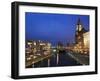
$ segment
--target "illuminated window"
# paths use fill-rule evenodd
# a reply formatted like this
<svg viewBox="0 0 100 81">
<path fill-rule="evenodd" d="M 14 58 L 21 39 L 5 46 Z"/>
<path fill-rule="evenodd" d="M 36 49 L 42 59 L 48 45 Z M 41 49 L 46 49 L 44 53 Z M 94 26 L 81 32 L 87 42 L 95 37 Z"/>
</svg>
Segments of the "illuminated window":
<svg viewBox="0 0 100 81">
<path fill-rule="evenodd" d="M 78 36 L 78 40 L 79 39 L 82 37 Z"/>
<path fill-rule="evenodd" d="M 36 42 L 34 42 L 34 45 L 36 45 Z"/>
</svg>

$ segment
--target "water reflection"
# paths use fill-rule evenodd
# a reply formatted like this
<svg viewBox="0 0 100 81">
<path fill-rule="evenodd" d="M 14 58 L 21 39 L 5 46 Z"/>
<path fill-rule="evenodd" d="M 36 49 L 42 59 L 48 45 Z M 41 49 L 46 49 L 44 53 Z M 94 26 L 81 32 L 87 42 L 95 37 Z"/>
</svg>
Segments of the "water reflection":
<svg viewBox="0 0 100 81">
<path fill-rule="evenodd" d="M 57 60 L 56 58 L 57 62 L 57 66 L 59 63 L 59 54 L 57 54 Z"/>
<path fill-rule="evenodd" d="M 38 62 L 32 65 L 32 67 L 36 68 L 37 67 L 50 67 L 63 66 L 69 66 L 82 65 L 80 64 L 72 58 L 66 53 L 55 53 L 53 54 L 52 55 L 52 56 L 48 58 Z"/>
<path fill-rule="evenodd" d="M 48 59 L 48 67 L 50 67 L 50 59 Z"/>
</svg>

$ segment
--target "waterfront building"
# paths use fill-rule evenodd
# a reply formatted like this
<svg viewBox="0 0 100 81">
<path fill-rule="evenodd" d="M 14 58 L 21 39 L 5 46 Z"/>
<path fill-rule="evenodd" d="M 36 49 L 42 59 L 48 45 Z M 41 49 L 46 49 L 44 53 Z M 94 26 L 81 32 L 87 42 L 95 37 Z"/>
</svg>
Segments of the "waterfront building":
<svg viewBox="0 0 100 81">
<path fill-rule="evenodd" d="M 27 61 L 28 59 L 28 61 L 32 59 L 37 58 L 41 56 L 43 56 L 51 54 L 50 51 L 51 53 L 51 43 L 38 40 L 31 40 L 33 41 L 29 40 L 31 41 L 26 41 L 25 53 L 26 55 L 25 54 L 26 60 Z"/>
<path fill-rule="evenodd" d="M 84 50 L 85 52 L 89 52 L 90 42 L 90 36 L 89 32 L 87 32 L 83 34 L 84 40 Z"/>
<path fill-rule="evenodd" d="M 86 30 L 83 26 L 80 19 L 79 19 L 77 23 L 75 34 L 75 45 L 73 50 L 76 52 L 83 53 L 83 54 L 86 53 L 86 55 L 89 51 L 89 31 Z"/>
</svg>

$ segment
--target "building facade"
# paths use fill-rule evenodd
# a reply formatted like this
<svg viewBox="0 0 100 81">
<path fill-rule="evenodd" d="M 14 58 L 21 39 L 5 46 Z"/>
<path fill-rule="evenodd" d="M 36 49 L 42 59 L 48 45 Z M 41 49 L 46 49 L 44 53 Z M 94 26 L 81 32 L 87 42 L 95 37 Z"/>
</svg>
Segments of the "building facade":
<svg viewBox="0 0 100 81">
<path fill-rule="evenodd" d="M 25 61 L 26 65 L 27 68 L 27 65 L 32 64 L 31 62 L 35 62 L 34 63 L 50 55 L 51 55 L 51 43 L 38 40 L 34 40 L 36 41 L 32 40 L 30 41 L 26 41 L 25 52 L 25 57 L 26 61 L 25 59 L 26 63 Z"/>
<path fill-rule="evenodd" d="M 90 42 L 90 34 L 91 33 L 87 32 L 83 34 L 84 40 L 84 50 L 87 52 L 89 52 Z"/>
<path fill-rule="evenodd" d="M 89 31 L 86 30 L 83 26 L 80 19 L 79 18 L 76 26 L 75 37 L 75 43 L 74 50 L 75 52 L 84 53 L 88 53 L 89 49 Z"/>
</svg>

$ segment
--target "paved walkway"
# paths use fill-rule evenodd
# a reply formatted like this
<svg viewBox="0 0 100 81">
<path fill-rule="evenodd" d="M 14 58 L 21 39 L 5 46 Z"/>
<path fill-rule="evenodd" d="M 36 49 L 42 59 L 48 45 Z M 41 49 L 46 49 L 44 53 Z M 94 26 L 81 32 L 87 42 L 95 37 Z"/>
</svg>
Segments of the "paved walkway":
<svg viewBox="0 0 100 81">
<path fill-rule="evenodd" d="M 81 64 L 85 65 L 89 65 L 89 55 L 82 54 L 74 53 L 70 53 L 69 51 L 68 55 L 69 55 L 73 58 L 78 62 Z"/>
</svg>

